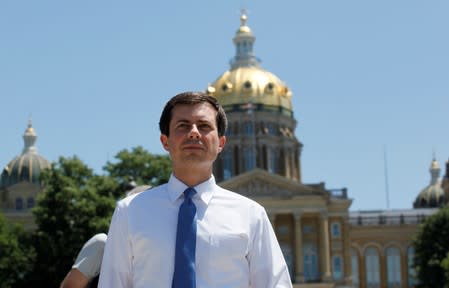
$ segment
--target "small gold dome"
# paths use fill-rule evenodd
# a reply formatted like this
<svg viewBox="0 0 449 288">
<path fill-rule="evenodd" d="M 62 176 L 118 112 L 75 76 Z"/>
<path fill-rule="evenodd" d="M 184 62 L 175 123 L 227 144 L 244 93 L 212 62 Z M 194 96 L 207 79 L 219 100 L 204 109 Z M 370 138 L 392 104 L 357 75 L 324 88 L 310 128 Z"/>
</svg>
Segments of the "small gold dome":
<svg viewBox="0 0 449 288">
<path fill-rule="evenodd" d="M 241 24 L 237 32 L 237 34 L 244 33 L 252 34 L 250 33 L 252 33 L 250 28 L 247 26 L 246 21 L 247 23 L 247 18 L 246 14 L 242 11 L 243 12 L 240 18 Z"/>
</svg>

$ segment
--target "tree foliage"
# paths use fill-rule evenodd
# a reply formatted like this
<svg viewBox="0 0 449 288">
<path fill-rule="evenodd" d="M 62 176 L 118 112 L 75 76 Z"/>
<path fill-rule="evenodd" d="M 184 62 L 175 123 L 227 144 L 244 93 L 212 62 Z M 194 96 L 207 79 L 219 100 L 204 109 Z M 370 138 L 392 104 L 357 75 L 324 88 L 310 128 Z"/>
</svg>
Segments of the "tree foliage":
<svg viewBox="0 0 449 288">
<path fill-rule="evenodd" d="M 415 253 L 414 263 L 416 268 L 419 287 L 449 287 L 449 234 L 449 207 L 446 207 L 439 210 L 438 212 L 427 219 L 420 228 L 414 241 Z"/>
<path fill-rule="evenodd" d="M 123 186 L 133 180 L 139 185 L 147 185 L 156 186 L 167 182 L 171 172 L 171 163 L 169 157 L 165 155 L 159 155 L 148 153 L 143 147 L 139 146 L 129 151 L 126 149 L 120 151 L 115 157 L 117 161 L 114 163 L 108 162 L 104 168 L 108 172 L 110 176 L 116 178 Z"/>
<path fill-rule="evenodd" d="M 71 266 L 79 250 L 87 239 L 100 232 L 107 232 L 109 222 L 114 206 L 115 200 L 106 191 L 112 191 L 117 190 L 118 184 L 110 177 L 94 175 L 92 170 L 75 157 L 71 158 L 65 158 L 61 157 L 58 162 L 52 165 L 52 169 L 43 173 L 42 182 L 45 187 L 38 199 L 37 207 L 33 210 L 38 228 L 34 236 L 34 243 L 36 248 L 37 256 L 31 279 L 34 287 L 57 287 Z"/>
<path fill-rule="evenodd" d="M 25 277 L 31 270 L 35 255 L 34 250 L 28 241 L 27 236 L 22 227 L 16 224 L 7 223 L 3 215 L 0 212 L 0 286 L 4 288 L 20 287 L 24 287 Z"/>
<path fill-rule="evenodd" d="M 17 226 L 12 226 L 6 223 L 4 219 L 0 217 L 0 287 L 57 287 L 70 269 L 80 249 L 89 238 L 100 232 L 107 233 L 110 220 L 117 200 L 123 197 L 129 188 L 129 183 L 132 179 L 138 185 L 157 185 L 167 182 L 171 171 L 169 156 L 151 154 L 141 147 L 137 147 L 130 150 L 125 149 L 116 154 L 114 163 L 109 162 L 104 166 L 105 175 L 97 175 L 77 157 L 66 158 L 60 157 L 57 162 L 52 164 L 52 168 L 41 173 L 41 182 L 44 188 L 38 197 L 36 206 L 33 210 L 37 227 L 33 233 L 26 233 Z"/>
</svg>

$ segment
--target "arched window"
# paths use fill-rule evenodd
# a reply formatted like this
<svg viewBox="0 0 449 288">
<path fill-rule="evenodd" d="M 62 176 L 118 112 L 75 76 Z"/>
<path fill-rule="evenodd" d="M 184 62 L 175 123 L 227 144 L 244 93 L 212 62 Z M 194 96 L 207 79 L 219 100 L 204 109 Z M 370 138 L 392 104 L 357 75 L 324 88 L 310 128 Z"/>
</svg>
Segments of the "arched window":
<svg viewBox="0 0 449 288">
<path fill-rule="evenodd" d="M 354 288 L 358 288 L 360 284 L 359 275 L 358 255 L 356 251 L 352 248 L 351 251 L 351 258 L 352 276 L 352 284 Z"/>
<path fill-rule="evenodd" d="M 271 135 L 276 135 L 276 125 L 273 123 L 270 122 L 268 123 L 267 124 L 268 133 Z"/>
<path fill-rule="evenodd" d="M 250 136 L 254 134 L 254 126 L 252 122 L 247 121 L 247 122 L 244 123 L 244 127 L 245 135 Z"/>
<path fill-rule="evenodd" d="M 244 166 L 246 172 L 255 168 L 255 153 L 254 149 L 250 148 L 244 148 Z"/>
<path fill-rule="evenodd" d="M 285 243 L 281 243 L 280 246 L 282 252 L 289 270 L 290 275 L 294 275 L 293 266 L 293 254 L 291 245 Z"/>
<path fill-rule="evenodd" d="M 31 197 L 27 199 L 27 208 L 29 209 L 34 207 L 35 205 L 35 199 Z"/>
<path fill-rule="evenodd" d="M 23 199 L 19 197 L 17 198 L 16 198 L 15 202 L 15 206 L 16 210 L 22 210 L 24 208 L 23 205 Z"/>
<path fill-rule="evenodd" d="M 225 135 L 228 136 L 234 135 L 233 134 L 233 127 L 232 125 L 228 125 Z M 226 85 L 225 87 L 227 87 Z"/>
<path fill-rule="evenodd" d="M 386 249 L 387 265 L 387 287 L 390 288 L 397 288 L 401 287 L 401 271 L 400 254 L 400 250 L 396 247 L 390 247 Z"/>
<path fill-rule="evenodd" d="M 341 256 L 339 255 L 334 255 L 332 259 L 333 277 L 336 280 L 341 280 L 343 276 L 343 261 Z"/>
<path fill-rule="evenodd" d="M 307 282 L 311 282 L 319 280 L 318 260 L 317 249 L 315 244 L 313 243 L 305 243 L 304 248 L 303 246 L 304 268 L 304 280 Z"/>
<path fill-rule="evenodd" d="M 407 250 L 407 254 L 408 274 L 408 285 L 409 287 L 413 287 L 418 284 L 418 282 L 416 278 L 416 272 L 414 266 L 414 253 L 415 255 L 414 247 L 410 246 Z"/>
<path fill-rule="evenodd" d="M 380 270 L 379 255 L 377 250 L 373 247 L 370 247 L 366 249 L 365 254 L 365 262 L 366 278 L 366 282 L 367 288 L 379 288 L 380 286 Z"/>
<path fill-rule="evenodd" d="M 341 230 L 340 223 L 338 222 L 333 222 L 331 225 L 331 234 L 333 238 L 340 238 L 341 236 Z"/>
<path fill-rule="evenodd" d="M 269 163 L 268 167 L 268 171 L 271 173 L 275 173 L 278 171 L 277 164 L 278 157 L 277 156 L 276 149 L 272 148 L 269 148 L 268 151 L 269 155 L 269 159 L 268 163 Z"/>
</svg>

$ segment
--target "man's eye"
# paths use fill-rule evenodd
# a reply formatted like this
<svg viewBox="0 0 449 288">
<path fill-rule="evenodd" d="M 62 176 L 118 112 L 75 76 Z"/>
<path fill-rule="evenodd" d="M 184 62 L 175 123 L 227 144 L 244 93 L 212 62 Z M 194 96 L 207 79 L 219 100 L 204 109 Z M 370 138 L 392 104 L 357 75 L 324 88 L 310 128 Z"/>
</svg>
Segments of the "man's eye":
<svg viewBox="0 0 449 288">
<path fill-rule="evenodd" d="M 177 125 L 177 129 L 186 129 L 190 126 L 188 125 L 184 123 L 185 124 L 179 124 Z"/>
</svg>

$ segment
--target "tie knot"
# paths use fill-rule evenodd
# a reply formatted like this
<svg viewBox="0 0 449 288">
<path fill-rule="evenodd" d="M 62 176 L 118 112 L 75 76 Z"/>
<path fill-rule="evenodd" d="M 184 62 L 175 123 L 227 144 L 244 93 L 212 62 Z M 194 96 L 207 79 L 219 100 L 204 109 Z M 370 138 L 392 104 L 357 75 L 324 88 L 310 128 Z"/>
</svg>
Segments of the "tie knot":
<svg viewBox="0 0 449 288">
<path fill-rule="evenodd" d="M 187 199 L 191 199 L 194 195 L 196 192 L 197 191 L 193 188 L 190 187 L 188 188 L 184 191 L 184 197 Z"/>
</svg>

